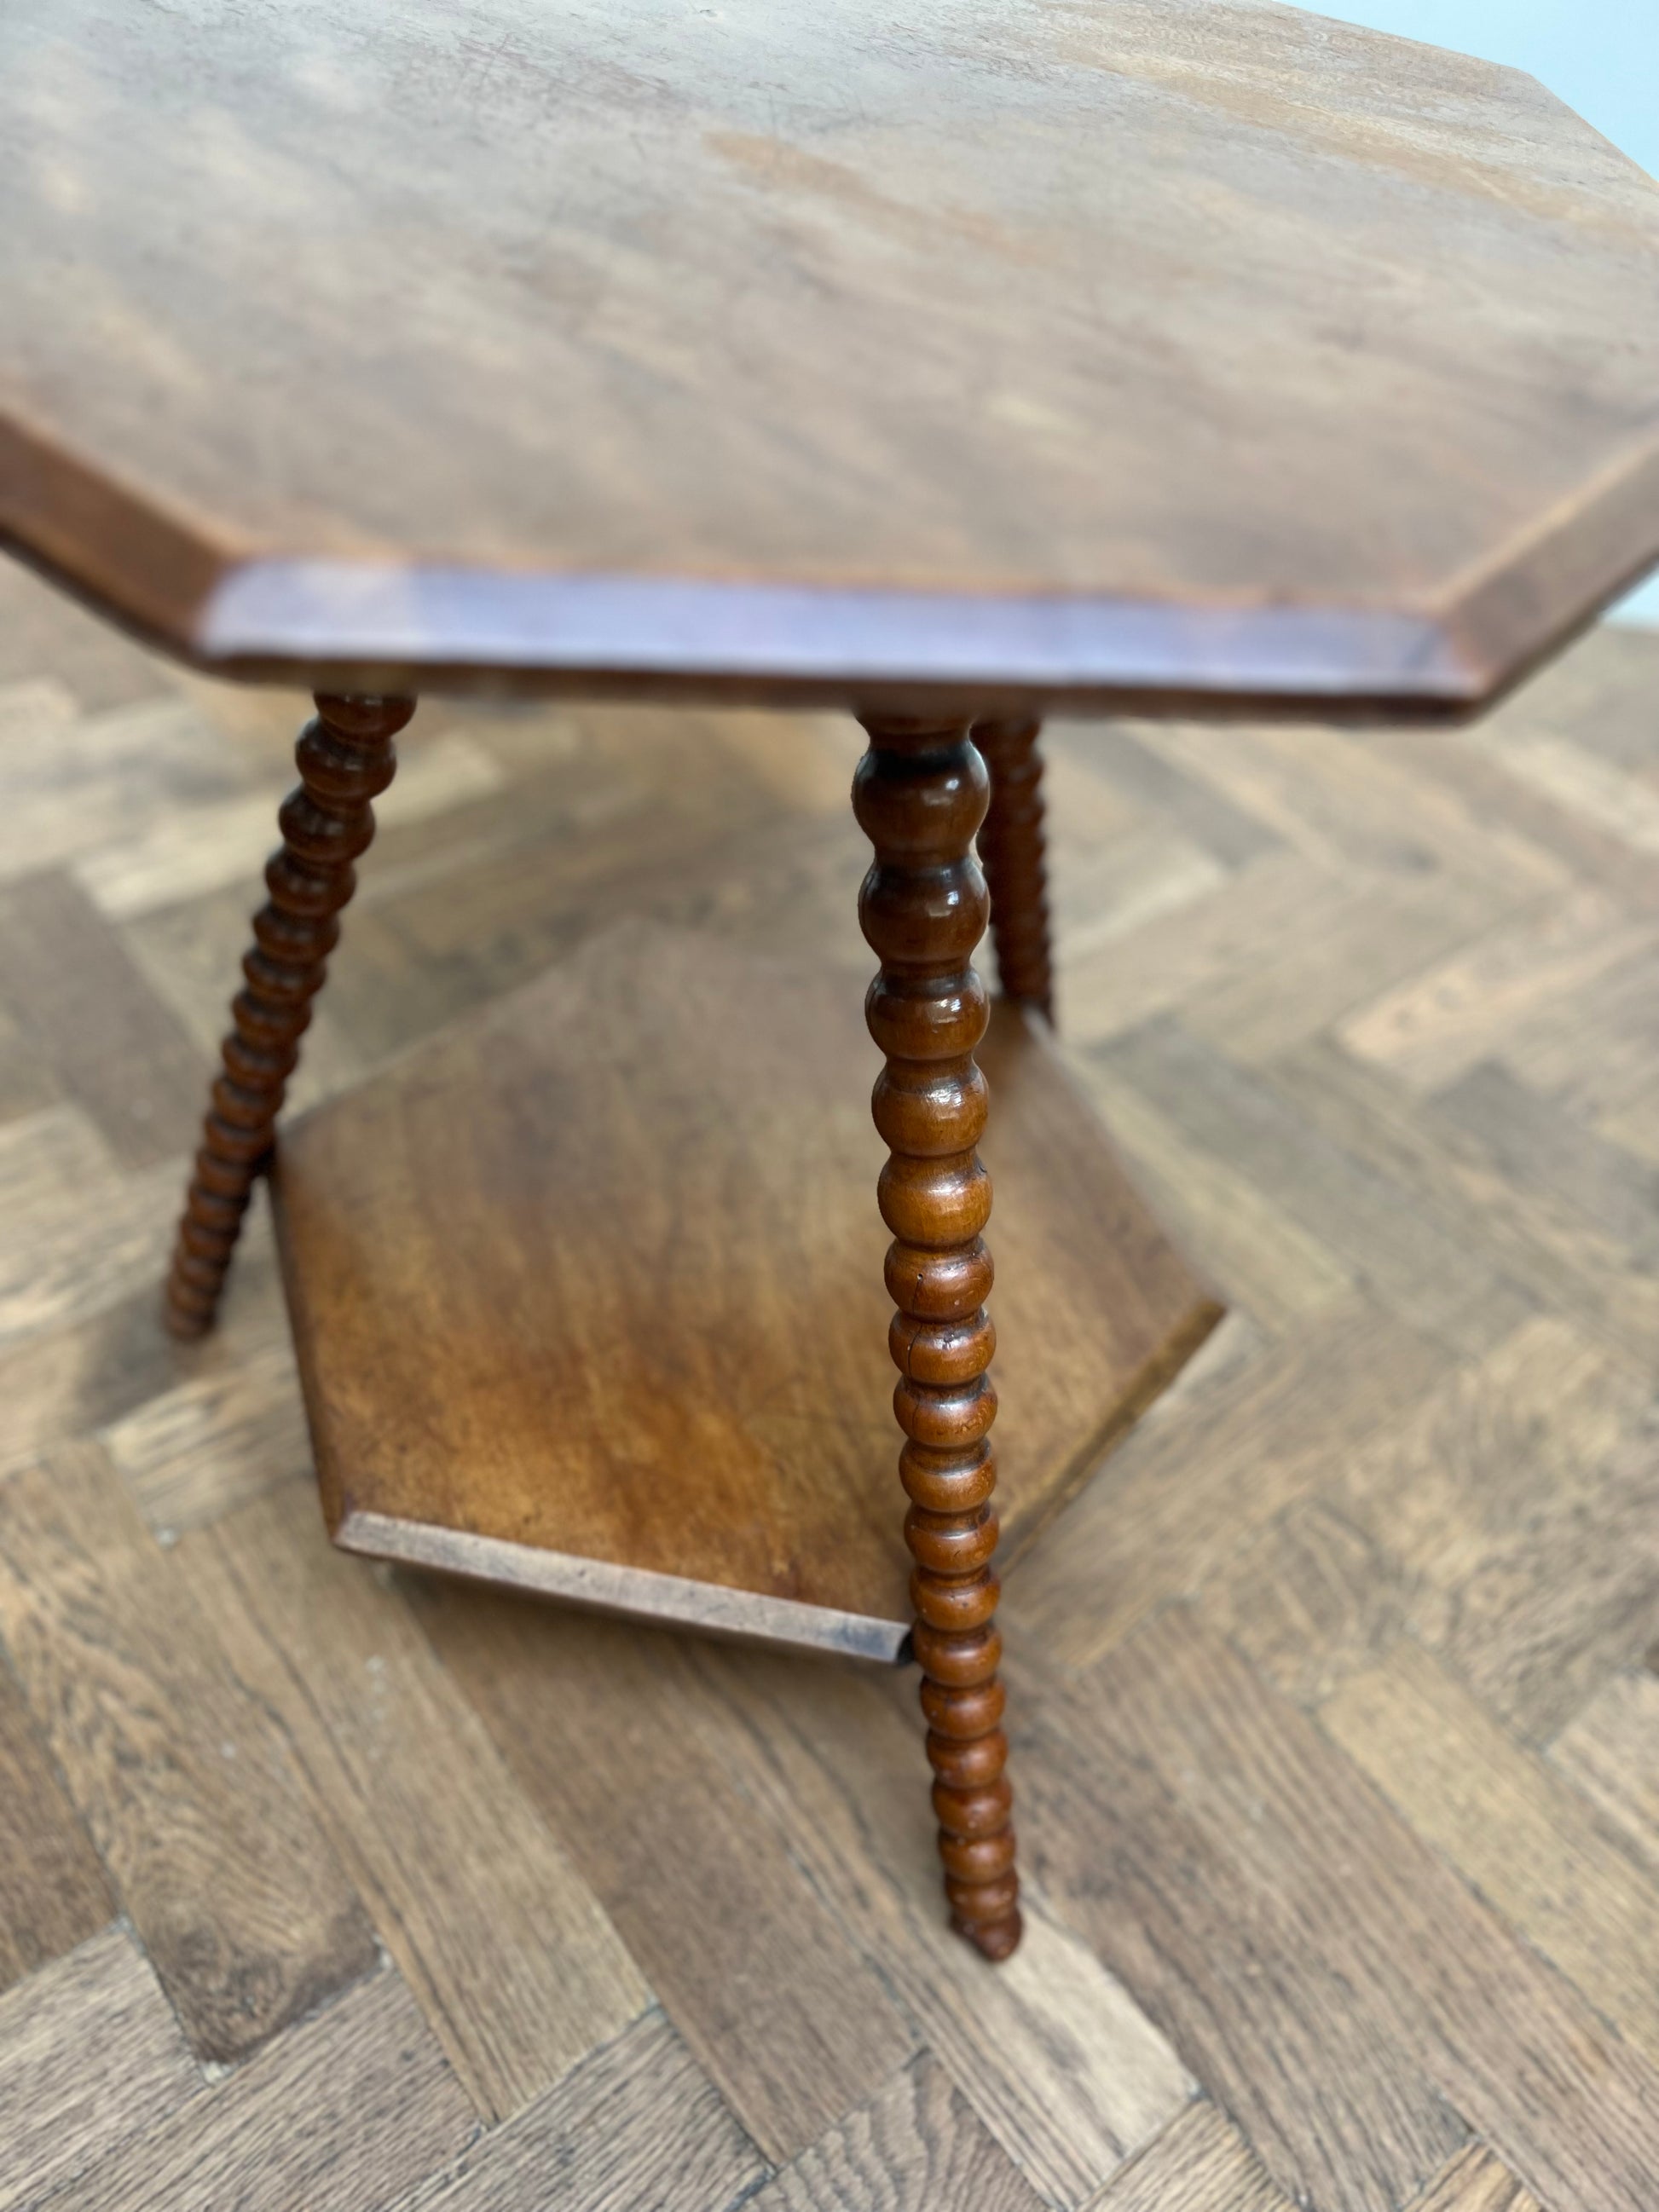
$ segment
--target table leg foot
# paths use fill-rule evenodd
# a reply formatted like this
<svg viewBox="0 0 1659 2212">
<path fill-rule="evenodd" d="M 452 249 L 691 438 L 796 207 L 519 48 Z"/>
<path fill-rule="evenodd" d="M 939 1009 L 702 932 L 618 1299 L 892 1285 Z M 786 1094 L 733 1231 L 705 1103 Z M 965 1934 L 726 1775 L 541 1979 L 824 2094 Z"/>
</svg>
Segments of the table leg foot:
<svg viewBox="0 0 1659 2212">
<path fill-rule="evenodd" d="M 395 769 L 394 738 L 414 714 L 412 700 L 318 696 L 317 712 L 295 747 L 301 781 L 279 810 L 283 844 L 265 867 L 269 898 L 252 922 L 254 943 L 242 963 L 246 985 L 232 1004 L 234 1027 L 223 1042 L 222 1072 L 214 1084 L 166 1289 L 164 1311 L 168 1329 L 181 1339 L 199 1336 L 211 1328 L 254 1180 L 269 1158 L 277 1114 L 339 929 L 337 915 L 355 890 L 354 861 L 370 845 L 374 828 L 371 801 L 390 785 Z"/>
<path fill-rule="evenodd" d="M 859 900 L 861 927 L 882 963 L 866 1000 L 868 1028 L 887 1060 L 872 1096 L 874 1120 L 890 1152 L 878 1191 L 883 1217 L 893 1234 L 885 1276 L 896 1308 L 889 1340 L 900 1375 L 893 1401 L 905 1438 L 900 1478 L 911 1501 L 904 1531 L 913 1560 L 914 1635 L 951 1924 L 991 1960 L 1009 1956 L 1021 1935 L 997 1627 L 995 1467 L 988 1437 L 997 1405 L 988 1371 L 995 1336 L 985 1308 L 993 1268 L 981 1234 L 991 1208 L 990 1182 L 975 1151 L 987 1119 L 988 1088 L 973 1056 L 988 1023 L 987 997 L 970 958 L 985 926 L 988 896 L 972 847 L 986 809 L 988 777 L 963 722 L 863 717 L 870 744 L 854 782 L 854 812 L 876 850 Z"/>
<path fill-rule="evenodd" d="M 1053 1022 L 1053 987 L 1046 878 L 1042 763 L 1038 748 L 1039 720 L 1030 719 L 981 721 L 973 727 L 972 740 L 985 759 L 990 775 L 989 804 L 977 847 L 991 896 L 990 924 L 1003 996 L 1035 1006 Z"/>
</svg>

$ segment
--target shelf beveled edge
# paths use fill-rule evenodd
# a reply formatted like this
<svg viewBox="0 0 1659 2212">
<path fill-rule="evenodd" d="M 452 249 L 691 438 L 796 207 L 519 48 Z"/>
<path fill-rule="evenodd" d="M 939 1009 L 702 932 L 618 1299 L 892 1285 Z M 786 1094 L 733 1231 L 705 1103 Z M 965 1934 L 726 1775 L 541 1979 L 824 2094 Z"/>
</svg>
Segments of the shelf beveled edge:
<svg viewBox="0 0 1659 2212">
<path fill-rule="evenodd" d="M 332 1534 L 335 1545 L 348 1552 L 404 1565 L 446 1572 L 629 1619 L 773 1645 L 896 1664 L 908 1656 L 909 1624 L 596 1559 L 548 1551 L 489 1536 L 348 1507 Z"/>
</svg>

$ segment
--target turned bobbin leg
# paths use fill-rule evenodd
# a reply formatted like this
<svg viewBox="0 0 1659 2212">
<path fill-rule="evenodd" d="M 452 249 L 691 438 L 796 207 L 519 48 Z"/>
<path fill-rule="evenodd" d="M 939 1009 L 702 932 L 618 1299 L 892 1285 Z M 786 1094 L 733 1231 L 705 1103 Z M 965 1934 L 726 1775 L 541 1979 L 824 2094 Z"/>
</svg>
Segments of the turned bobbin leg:
<svg viewBox="0 0 1659 2212">
<path fill-rule="evenodd" d="M 963 722 L 862 717 L 871 743 L 854 778 L 854 811 L 876 851 L 859 900 L 863 933 L 882 963 L 866 1003 L 868 1027 L 887 1059 L 872 1097 L 875 1121 L 891 1152 L 878 1189 L 882 1215 L 894 1235 L 885 1275 L 896 1307 L 889 1340 L 900 1374 L 894 1404 L 904 1436 L 899 1475 L 911 1502 L 904 1532 L 915 1563 L 911 1589 L 939 1844 L 954 1928 L 994 1960 L 1008 1957 L 1021 1936 L 999 1666 L 994 1458 L 988 1439 L 997 1401 L 988 1372 L 995 1338 L 984 1307 L 993 1267 L 981 1234 L 990 1212 L 990 1182 L 975 1150 L 987 1117 L 988 1088 L 973 1057 L 988 1021 L 986 991 L 969 963 L 986 922 L 988 894 L 972 847 L 987 805 L 988 774 Z"/>
<path fill-rule="evenodd" d="M 284 842 L 265 867 L 269 900 L 253 920 L 254 945 L 243 961 L 246 985 L 233 1003 L 234 1029 L 226 1037 L 167 1285 L 165 1311 L 168 1328 L 183 1338 L 210 1328 L 254 1180 L 270 1156 L 276 1119 L 339 927 L 337 917 L 355 890 L 354 860 L 368 847 L 375 830 L 371 801 L 388 787 L 395 771 L 394 738 L 415 711 L 413 701 L 376 697 L 347 698 L 318 694 L 316 718 L 305 727 L 295 749 L 301 784 L 285 799 L 277 817 Z"/>
<path fill-rule="evenodd" d="M 1002 996 L 1035 1005 L 1052 1023 L 1053 999 L 1044 846 L 1044 811 L 1041 784 L 1042 768 L 1037 741 L 1041 725 L 1036 719 L 979 721 L 970 733 L 990 772 L 990 804 L 978 838 L 979 856 L 990 891 L 990 921 Z"/>
</svg>

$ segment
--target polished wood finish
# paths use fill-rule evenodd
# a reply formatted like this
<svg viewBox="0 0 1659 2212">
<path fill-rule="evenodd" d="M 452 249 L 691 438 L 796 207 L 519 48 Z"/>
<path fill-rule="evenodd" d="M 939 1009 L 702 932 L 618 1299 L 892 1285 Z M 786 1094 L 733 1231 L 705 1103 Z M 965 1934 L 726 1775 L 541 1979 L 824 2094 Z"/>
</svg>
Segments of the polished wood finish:
<svg viewBox="0 0 1659 2212">
<path fill-rule="evenodd" d="M 627 922 L 594 938 L 579 955 L 285 1129 L 272 1179 L 285 1276 L 328 1522 L 343 1546 L 654 1618 L 893 1661 L 905 1650 L 913 1616 L 892 1485 L 880 1232 L 868 1201 L 883 1153 L 863 1104 L 871 1054 L 854 977 L 839 962 L 749 951 L 709 936 Z M 1208 1334 L 1221 1310 L 1141 1204 L 1037 1020 L 1000 1004 L 982 1054 L 1000 1110 L 986 1150 L 1006 1197 L 1000 1286 L 1006 1541 L 1026 1546 Z M 764 836 L 723 850 L 722 866 L 753 881 L 767 863 Z"/>
<path fill-rule="evenodd" d="M 973 742 L 985 761 L 990 777 L 988 805 L 976 844 L 990 896 L 990 924 L 1001 994 L 1035 1006 L 1051 1023 L 1054 1018 L 1047 892 L 1044 820 L 1038 720 L 982 720 L 973 726 Z"/>
<path fill-rule="evenodd" d="M 1659 778 L 1659 635 L 1601 630 L 1480 729 L 1361 740 L 1277 727 L 1048 726 L 1049 842 L 1070 923 L 1056 948 L 1069 1057 L 1163 1216 L 1224 1279 L 1233 1314 L 1064 1517 L 1004 1579 L 1027 1931 L 994 1972 L 943 1925 L 911 1677 L 647 1629 L 435 1577 L 330 1567 L 259 1197 L 214 1334 L 181 1346 L 155 1320 L 192 1113 L 179 1102 L 171 1162 L 145 1168 L 102 1135 L 105 1101 L 0 981 L 0 1519 L 44 1624 L 5 1650 L 38 1758 L 1 1717 L 0 1917 L 24 1937 L 0 2002 L 0 2204 L 61 2211 L 465 2212 L 727 2212 L 819 2141 L 850 2175 L 915 2171 L 884 2093 L 927 2050 L 1054 2212 L 1654 2212 L 1659 2065 L 1637 2029 L 1659 1917 L 1659 1613 L 1654 1360 L 1659 1292 L 1624 1188 L 1659 1144 L 1659 866 L 1639 796 Z M 857 1012 L 870 957 L 848 896 L 870 854 L 843 801 L 859 743 L 850 723 L 588 706 L 531 714 L 457 709 L 433 735 L 498 764 L 501 788 L 398 819 L 402 769 L 306 1054 L 320 1096 L 574 950 L 626 908 L 751 945 L 833 952 L 866 1319 L 872 1514 L 898 1553 L 867 1084 L 879 1066 Z M 142 987 L 210 1049 L 241 933 L 249 819 L 273 812 L 304 701 L 175 687 L 172 672 L 15 569 L 0 574 L 0 786 L 49 831 L 8 865 L 101 889 L 155 827 L 219 863 L 165 908 L 99 911 L 131 969 L 70 938 L 62 980 L 82 1002 Z M 556 2002 L 568 1899 L 586 1890 L 660 2001 L 567 2073 L 506 2119 L 485 2121 L 447 2054 L 487 2051 L 504 2092 L 574 2046 L 524 2036 Z M 1021 1200 L 997 1148 L 1011 1085 L 989 1056 L 1003 1497 L 1011 1495 Z M 372 1921 L 295 2007 L 266 2007 L 271 1965 L 333 1939 L 311 1899 L 344 1881 Z M 202 2069 L 181 2035 L 231 1988 L 253 2001 L 270 2036 L 250 2057 Z M 28 1477 L 35 1454 L 113 1430 L 119 1480 Z M 194 718 L 195 738 L 143 763 L 117 701 Z M 517 1839 L 533 1824 L 567 1866 L 540 1929 Z M 499 1984 L 458 1949 L 490 1919 L 532 1952 Z M 136 1085 L 166 1078 L 173 1053 L 161 1020 L 127 1028 Z M 1523 1153 L 1511 1097 L 1462 1082 L 1483 1063 L 1509 1069 L 1538 1109 Z M 1473 1696 L 1488 1725 L 1454 1761 L 1439 1731 Z M 189 1513 L 173 1522 L 163 1430 L 173 1422 Z M 46 994 L 55 960 L 44 931 L 18 940 Z"/>
<path fill-rule="evenodd" d="M 339 929 L 337 916 L 356 887 L 353 862 L 368 848 L 375 830 L 371 801 L 389 786 L 396 769 L 393 739 L 414 714 L 413 701 L 376 698 L 348 699 L 318 694 L 316 714 L 295 746 L 301 782 L 284 802 L 278 817 L 283 841 L 264 871 L 270 899 L 253 921 L 254 944 L 242 962 L 246 984 L 232 1004 L 234 1028 L 222 1042 L 223 1069 L 214 1085 L 166 1291 L 167 1327 L 179 1337 L 198 1336 L 211 1327 L 254 1181 L 269 1160 L 278 1113 Z"/>
<path fill-rule="evenodd" d="M 854 780 L 854 813 L 875 849 L 860 896 L 860 923 L 882 964 L 866 1000 L 869 1031 L 887 1060 L 872 1097 L 875 1125 L 890 1151 L 878 1188 L 882 1218 L 893 1235 L 884 1273 L 896 1306 L 888 1343 L 900 1376 L 892 1401 L 905 1441 L 899 1477 L 910 1502 L 903 1529 L 915 1565 L 910 1589 L 939 1844 L 954 1927 L 994 1960 L 1011 1955 L 1022 1934 L 999 1666 L 996 1462 L 989 1438 L 998 1401 L 988 1371 L 996 1337 L 985 1308 L 994 1271 L 982 1234 L 991 1209 L 991 1182 L 975 1149 L 988 1121 L 988 1088 L 974 1057 L 988 1024 L 988 999 L 971 960 L 989 914 L 989 897 L 972 848 L 988 805 L 989 778 L 964 726 L 864 717 L 871 743 Z"/>
<path fill-rule="evenodd" d="M 1296 10 L 1209 0 L 1087 0 L 1062 9 L 915 0 L 899 38 L 882 0 L 554 9 L 524 0 L 436 0 L 380 15 L 369 40 L 356 0 L 310 0 L 301 14 L 201 0 L 9 0 L 0 19 L 0 533 L 122 619 L 204 663 L 356 691 L 611 684 L 1016 713 L 1055 698 L 1468 704 L 1517 672 L 1659 553 L 1659 330 L 1649 313 L 1659 187 L 1529 77 Z"/>
</svg>

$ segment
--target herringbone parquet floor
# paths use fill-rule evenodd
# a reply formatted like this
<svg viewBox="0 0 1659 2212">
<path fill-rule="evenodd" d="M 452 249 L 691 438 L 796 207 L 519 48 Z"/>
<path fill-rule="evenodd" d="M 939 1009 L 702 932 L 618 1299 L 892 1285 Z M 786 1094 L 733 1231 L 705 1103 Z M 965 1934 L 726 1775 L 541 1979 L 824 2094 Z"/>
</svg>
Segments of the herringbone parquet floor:
<svg viewBox="0 0 1659 2212">
<path fill-rule="evenodd" d="M 1600 632 L 1479 727 L 1455 733 L 1063 726 L 1048 742 L 1063 1028 L 1083 1075 L 1164 1212 L 1231 1299 L 1223 1330 L 1011 1583 L 1007 1614 L 1030 1938 L 1011 1968 L 990 1973 L 939 1929 L 923 1770 L 908 1680 L 658 1635 L 367 1569 L 323 1540 L 264 1221 L 256 1221 L 219 1336 L 183 1351 L 158 1331 L 154 1304 L 187 1152 L 301 707 L 176 677 L 8 570 L 0 580 L 0 2206 L 145 2212 L 719 2212 L 721 2207 L 1133 2212 L 1653 2212 L 1659 2187 L 1659 634 Z M 862 850 L 844 808 L 856 737 L 842 722 L 574 708 L 513 714 L 435 704 L 417 720 L 312 1036 L 298 1099 L 315 1098 L 628 914 L 831 951 L 855 992 L 868 964 L 852 917 Z"/>
</svg>

